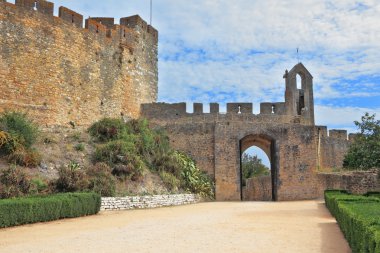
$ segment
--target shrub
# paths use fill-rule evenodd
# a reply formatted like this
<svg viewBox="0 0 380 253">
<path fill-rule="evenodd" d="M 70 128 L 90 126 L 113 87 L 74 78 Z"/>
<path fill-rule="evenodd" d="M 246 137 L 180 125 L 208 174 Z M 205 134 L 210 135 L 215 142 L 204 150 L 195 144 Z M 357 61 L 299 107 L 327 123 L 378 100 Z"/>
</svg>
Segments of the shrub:
<svg viewBox="0 0 380 253">
<path fill-rule="evenodd" d="M 127 130 L 126 124 L 124 123 L 122 119 L 105 118 L 93 124 L 88 130 L 88 131 L 92 137 L 94 137 L 97 141 L 104 142 L 120 139 L 121 137 Z"/>
<path fill-rule="evenodd" d="M 179 179 L 174 176 L 173 174 L 163 171 L 161 173 L 160 171 L 160 176 L 165 185 L 169 190 L 173 191 L 177 191 L 179 188 L 181 183 Z"/>
<path fill-rule="evenodd" d="M 124 123 L 120 120 L 116 119 L 105 119 L 96 123 L 90 127 L 89 131 L 91 135 L 100 141 L 105 142 L 97 147 L 94 156 L 94 162 L 104 162 L 113 168 L 112 174 L 120 178 L 129 178 L 134 181 L 138 181 L 142 179 L 145 171 L 148 167 L 151 171 L 159 172 L 163 180 L 170 189 L 176 189 L 178 185 L 187 191 L 200 194 L 206 197 L 213 198 L 214 192 L 214 186 L 212 180 L 208 177 L 206 173 L 202 172 L 189 157 L 174 151 L 170 148 L 168 136 L 161 129 L 150 129 L 148 121 L 144 119 L 134 120 Z"/>
<path fill-rule="evenodd" d="M 8 133 L 9 137 L 8 141 L 3 145 L 1 147 L 2 151 L 6 154 L 11 154 L 17 147 L 17 145 L 20 145 L 27 149 L 33 145 L 37 139 L 38 135 L 38 129 L 36 125 L 27 119 L 26 115 L 21 113 L 15 112 L 8 112 L 1 115 L 0 120 L 0 130 L 4 132 Z"/>
<path fill-rule="evenodd" d="M 103 163 L 98 163 L 93 166 L 87 169 L 87 174 L 89 177 L 89 188 L 90 190 L 99 194 L 102 196 L 105 196 L 110 197 L 115 195 L 116 187 L 116 180 L 114 176 L 111 174 L 112 170 L 107 164 Z"/>
<path fill-rule="evenodd" d="M 4 131 L 0 131 L 0 148 L 7 143 L 8 143 L 10 136 L 7 132 Z"/>
<path fill-rule="evenodd" d="M 79 143 L 74 146 L 74 147 L 76 151 L 84 151 L 85 149 L 85 147 L 83 143 Z"/>
<path fill-rule="evenodd" d="M 157 154 L 154 158 L 154 163 L 153 161 L 154 167 L 155 169 L 160 172 L 164 171 L 172 174 L 178 178 L 180 178 L 183 169 L 182 165 L 178 160 L 178 156 L 176 152 L 173 152 L 169 153 Z"/>
<path fill-rule="evenodd" d="M 49 189 L 48 187 L 48 183 L 44 180 L 40 178 L 34 178 L 29 182 L 31 183 L 30 192 L 30 193 L 35 195 L 40 194 L 48 193 Z"/>
<path fill-rule="evenodd" d="M 65 218 L 70 218 L 96 214 L 100 211 L 101 200 L 99 195 L 95 193 L 67 193 L 65 194 L 60 194 L 48 196 L 0 200 L 0 227 L 7 227 L 25 224 L 50 221 Z"/>
<path fill-rule="evenodd" d="M 12 163 L 27 167 L 35 167 L 39 165 L 41 161 L 41 155 L 34 149 L 26 149 L 22 146 L 18 146 L 8 157 L 8 162 Z"/>
<path fill-rule="evenodd" d="M 18 197 L 26 195 L 29 193 L 31 187 L 31 183 L 29 178 L 26 173 L 22 170 L 18 168 L 12 166 L 7 169 L 0 172 L 0 198 L 7 198 Z"/>
<path fill-rule="evenodd" d="M 325 191 L 325 197 L 326 205 L 338 222 L 340 227 L 351 247 L 353 252 L 374 253 L 380 252 L 380 199 L 376 197 L 368 197 L 351 195 L 341 191 Z"/>
<path fill-rule="evenodd" d="M 71 192 L 84 191 L 88 189 L 89 182 L 85 172 L 77 163 L 73 162 L 72 162 L 66 167 L 61 167 L 59 170 L 59 175 L 58 179 L 54 181 L 52 186 L 55 191 L 60 192 Z"/>
<path fill-rule="evenodd" d="M 184 154 L 178 153 L 180 152 L 175 152 L 179 163 L 181 164 L 183 169 L 181 174 L 182 182 L 184 189 L 193 193 L 200 194 L 201 196 L 213 199 L 214 197 L 214 185 L 212 181 L 207 174 L 196 167 L 195 162 L 191 158 Z"/>
<path fill-rule="evenodd" d="M 140 156 L 140 160 L 143 160 L 147 167 L 154 170 L 158 167 L 156 163 L 160 163 L 160 158 L 171 152 L 169 144 L 169 140 L 165 133 L 161 130 L 153 130 L 149 128 L 148 121 L 144 119 L 136 120 L 132 120 L 126 123 L 118 119 L 104 119 L 92 125 L 89 129 L 89 133 L 98 140 L 106 144 L 99 146 L 95 154 L 95 161 L 107 162 L 108 164 L 112 166 L 118 162 L 118 157 L 128 154 L 132 156 L 135 155 Z"/>
<path fill-rule="evenodd" d="M 81 132 L 75 132 L 71 134 L 70 138 L 75 141 L 80 141 L 81 139 Z"/>
<path fill-rule="evenodd" d="M 112 171 L 112 174 L 120 178 L 125 178 L 127 176 L 131 175 L 134 169 L 133 165 L 131 164 L 126 165 L 122 164 L 118 164 L 116 165 L 115 165 Z"/>
<path fill-rule="evenodd" d="M 102 145 L 98 146 L 96 149 L 94 157 L 95 162 L 104 162 L 110 165 L 111 166 L 117 163 L 123 163 L 127 155 L 132 154 L 132 155 L 136 154 L 134 144 L 130 142 L 128 142 L 121 140 L 115 140 L 117 141 L 112 141 Z"/>
<path fill-rule="evenodd" d="M 117 140 L 115 141 L 111 141 L 105 144 L 98 146 L 95 152 L 94 160 L 97 162 L 102 162 L 106 163 L 114 168 L 112 173 L 117 176 L 123 178 L 129 177 L 134 181 L 140 181 L 143 177 L 146 166 L 144 162 L 135 150 L 135 147 L 133 142 L 122 140 Z"/>
</svg>

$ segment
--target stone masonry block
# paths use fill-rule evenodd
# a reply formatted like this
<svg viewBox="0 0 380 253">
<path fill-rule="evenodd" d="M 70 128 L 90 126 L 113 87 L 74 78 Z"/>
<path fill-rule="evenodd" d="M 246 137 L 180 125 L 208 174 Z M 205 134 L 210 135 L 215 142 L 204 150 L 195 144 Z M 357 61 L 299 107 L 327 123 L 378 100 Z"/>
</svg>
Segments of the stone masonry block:
<svg viewBox="0 0 380 253">
<path fill-rule="evenodd" d="M 210 103 L 210 113 L 219 113 L 219 104 L 217 103 Z"/>
<path fill-rule="evenodd" d="M 115 21 L 114 23 L 114 18 L 106 17 L 90 17 L 92 18 L 88 18 L 95 21 L 105 26 L 106 26 L 107 29 L 112 29 L 114 27 Z"/>
<path fill-rule="evenodd" d="M 203 104 L 201 103 L 194 103 L 193 106 L 193 113 L 198 114 L 202 114 L 203 112 Z"/>
<path fill-rule="evenodd" d="M 253 111 L 253 107 L 252 103 L 227 103 L 227 113 L 251 113 L 251 115 Z"/>
<path fill-rule="evenodd" d="M 79 28 L 83 28 L 83 16 L 65 7 L 60 7 L 59 10 L 59 17 L 64 20 L 73 24 L 77 27 Z"/>
<path fill-rule="evenodd" d="M 345 140 L 347 140 L 347 131 L 345 130 L 338 130 L 332 129 L 334 130 L 330 130 L 329 133 L 330 138 Z"/>
</svg>

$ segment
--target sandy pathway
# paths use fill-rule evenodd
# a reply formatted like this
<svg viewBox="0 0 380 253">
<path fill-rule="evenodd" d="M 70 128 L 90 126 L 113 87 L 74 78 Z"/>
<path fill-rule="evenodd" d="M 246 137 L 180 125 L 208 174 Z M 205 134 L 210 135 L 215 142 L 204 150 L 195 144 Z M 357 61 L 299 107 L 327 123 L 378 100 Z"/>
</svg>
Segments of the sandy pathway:
<svg viewBox="0 0 380 253">
<path fill-rule="evenodd" d="M 303 201 L 301 202 L 251 202 L 205 203 L 187 206 L 168 208 L 115 212 L 104 212 L 96 216 L 45 223 L 0 230 L 0 252 L 50 252 L 182 252 L 231 252 L 288 253 L 316 252 L 329 253 L 342 253 L 351 252 L 335 221 L 330 215 L 322 202 L 314 201 Z"/>
</svg>

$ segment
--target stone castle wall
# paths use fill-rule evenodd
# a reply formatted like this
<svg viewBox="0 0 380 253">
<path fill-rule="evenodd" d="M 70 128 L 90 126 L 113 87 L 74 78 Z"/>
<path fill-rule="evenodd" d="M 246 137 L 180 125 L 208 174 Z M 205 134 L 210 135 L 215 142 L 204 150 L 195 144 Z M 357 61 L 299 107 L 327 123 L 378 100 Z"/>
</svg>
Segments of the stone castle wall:
<svg viewBox="0 0 380 253">
<path fill-rule="evenodd" d="M 53 3 L 39 0 L 34 11 L 34 1 L 28 0 L 16 0 L 15 5 L 0 0 L 0 111 L 11 110 L 16 110 L 28 113 L 30 117 L 42 126 L 86 126 L 103 117 L 117 117 L 124 116 L 136 118 L 140 115 L 140 104 L 145 103 L 155 102 L 157 98 L 157 84 L 158 80 L 157 61 L 157 48 L 158 32 L 152 27 L 147 25 L 140 17 L 136 16 L 120 19 L 120 25 L 114 25 L 114 18 L 93 18 L 86 20 L 86 28 L 83 28 L 83 16 L 64 7 L 59 8 L 59 17 L 53 17 Z"/>
<path fill-rule="evenodd" d="M 204 113 L 201 104 L 194 104 L 194 113 L 186 113 L 186 107 L 185 103 L 173 104 L 158 103 L 154 104 L 142 105 L 142 116 L 148 118 L 153 126 L 163 127 L 169 135 L 172 146 L 188 154 L 195 159 L 199 167 L 216 180 L 216 200 L 235 200 L 244 199 L 244 193 L 241 187 L 240 166 L 240 153 L 250 146 L 255 145 L 263 149 L 271 160 L 272 170 L 274 174 L 273 183 L 275 199 L 281 200 L 311 199 L 320 197 L 320 183 L 316 173 L 322 168 L 326 171 L 341 167 L 344 155 L 350 143 L 346 130 L 330 130 L 328 135 L 326 127 L 301 124 L 302 118 L 297 116 L 263 112 L 257 115 L 252 114 L 252 104 L 235 103 L 227 105 L 227 113 L 219 113 L 218 104 L 214 103 L 210 104 L 210 113 Z M 246 188 L 247 192 L 255 190 Z M 246 136 L 252 136 L 245 141 Z M 240 105 L 240 114 L 237 110 Z M 350 140 L 354 137 L 350 135 Z"/>
<path fill-rule="evenodd" d="M 353 194 L 364 194 L 370 192 L 380 192 L 380 169 L 372 169 L 374 170 L 366 171 L 340 172 L 336 173 L 319 173 L 318 177 L 320 181 L 321 195 L 323 195 L 323 191 L 327 189 L 341 190 L 345 190 Z"/>
<path fill-rule="evenodd" d="M 250 178 L 246 180 L 246 185 L 243 189 L 243 196 L 242 200 L 257 201 L 271 201 L 272 199 L 272 193 L 271 176 L 262 176 L 260 177 Z"/>
</svg>

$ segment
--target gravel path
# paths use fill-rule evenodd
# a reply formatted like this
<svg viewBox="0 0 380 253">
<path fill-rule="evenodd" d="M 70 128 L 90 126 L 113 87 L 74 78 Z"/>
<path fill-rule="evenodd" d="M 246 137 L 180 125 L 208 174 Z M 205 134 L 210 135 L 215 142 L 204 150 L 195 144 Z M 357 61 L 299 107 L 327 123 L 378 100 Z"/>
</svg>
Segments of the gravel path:
<svg viewBox="0 0 380 253">
<path fill-rule="evenodd" d="M 316 252 L 327 253 L 342 253 L 351 252 L 335 221 L 331 216 L 321 201 L 303 201 L 299 202 L 238 202 L 204 203 L 186 206 L 148 210 L 142 210 L 111 212 L 103 212 L 98 215 L 84 218 L 63 220 L 47 223 L 30 225 L 0 230 L 0 252 L 36 252 L 40 253 L 47 252 L 51 253 L 60 252 L 154 252 L 229 252 L 288 253 Z"/>
</svg>

